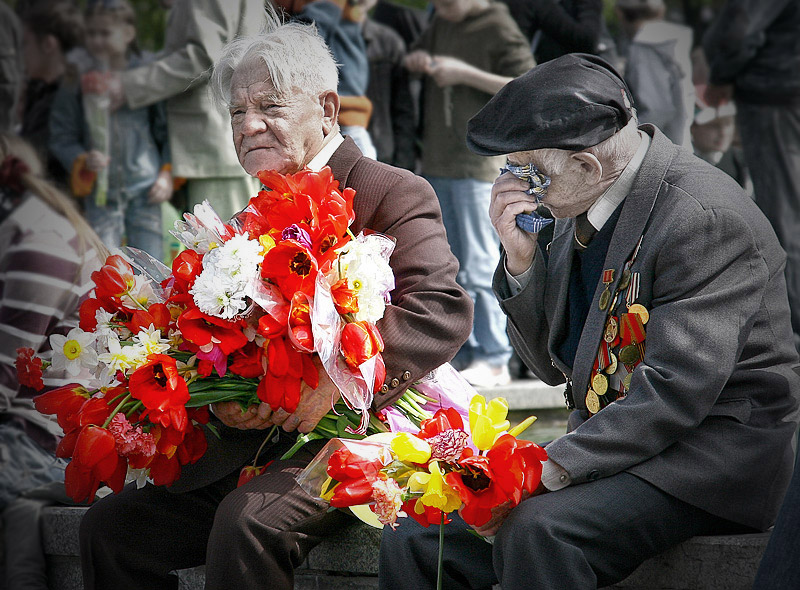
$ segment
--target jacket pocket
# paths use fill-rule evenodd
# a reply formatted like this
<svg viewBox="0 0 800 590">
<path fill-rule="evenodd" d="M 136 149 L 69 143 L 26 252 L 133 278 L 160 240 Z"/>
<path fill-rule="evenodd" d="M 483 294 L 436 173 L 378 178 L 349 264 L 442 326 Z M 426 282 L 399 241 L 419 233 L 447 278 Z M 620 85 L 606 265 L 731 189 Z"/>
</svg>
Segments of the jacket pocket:
<svg viewBox="0 0 800 590">
<path fill-rule="evenodd" d="M 708 413 L 709 416 L 728 417 L 732 418 L 741 423 L 747 423 L 750 418 L 752 410 L 752 404 L 749 398 L 740 398 L 738 399 L 728 399 L 718 400 Z"/>
</svg>

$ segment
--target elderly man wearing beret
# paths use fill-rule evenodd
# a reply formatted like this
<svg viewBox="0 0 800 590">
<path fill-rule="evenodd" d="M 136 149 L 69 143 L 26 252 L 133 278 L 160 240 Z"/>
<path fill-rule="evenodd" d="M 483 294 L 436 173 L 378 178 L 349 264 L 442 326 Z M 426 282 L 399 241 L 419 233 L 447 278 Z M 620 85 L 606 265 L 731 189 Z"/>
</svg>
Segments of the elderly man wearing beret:
<svg viewBox="0 0 800 590">
<path fill-rule="evenodd" d="M 671 143 L 655 126 L 638 125 L 627 86 L 611 66 L 594 56 L 571 54 L 541 65 L 506 85 L 469 123 L 467 144 L 480 155 L 507 154 L 508 168 L 494 183 L 489 214 L 503 244 L 504 256 L 494 278 L 494 290 L 508 318 L 511 339 L 521 357 L 539 378 L 552 385 L 566 382 L 565 398 L 571 410 L 567 434 L 550 443 L 540 489 L 513 509 L 500 509 L 478 533 L 496 538 L 491 546 L 455 523 L 445 527 L 444 572 L 445 588 L 489 588 L 498 581 L 505 589 L 595 589 L 623 580 L 643 561 L 692 536 L 764 530 L 772 524 L 792 473 L 792 445 L 800 387 L 783 272 L 785 257 L 767 220 L 730 177 Z M 384 532 L 381 557 L 381 589 L 434 587 L 438 531 L 404 521 L 397 530 Z M 540 231 L 544 223 L 535 213 L 539 200 L 556 217 L 552 236 Z"/>
</svg>

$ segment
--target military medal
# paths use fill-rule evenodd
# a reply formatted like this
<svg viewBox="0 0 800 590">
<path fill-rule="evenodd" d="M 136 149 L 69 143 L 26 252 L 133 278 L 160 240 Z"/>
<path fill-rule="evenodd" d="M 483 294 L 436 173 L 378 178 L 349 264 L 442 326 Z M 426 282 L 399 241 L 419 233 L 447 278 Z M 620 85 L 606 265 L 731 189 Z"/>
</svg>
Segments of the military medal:
<svg viewBox="0 0 800 590">
<path fill-rule="evenodd" d="M 601 294 L 599 300 L 599 306 L 600 310 L 605 311 L 609 306 L 611 296 L 610 287 L 614 279 L 614 269 L 603 269 L 602 281 L 605 286 L 604 290 Z"/>
<path fill-rule="evenodd" d="M 620 349 L 618 358 L 620 362 L 621 362 L 627 366 L 631 366 L 637 363 L 640 359 L 640 353 L 638 347 L 634 345 L 630 344 Z"/>
<path fill-rule="evenodd" d="M 601 408 L 599 399 L 596 393 L 591 389 L 589 389 L 586 396 L 585 400 L 586 406 L 589 412 L 595 415 Z"/>
<path fill-rule="evenodd" d="M 639 317 L 642 324 L 646 324 L 649 319 L 649 313 L 647 309 L 643 305 L 636 303 L 628 307 L 628 312 L 635 314 Z"/>
<path fill-rule="evenodd" d="M 592 380 L 592 390 L 598 395 L 604 395 L 608 389 L 608 380 L 606 376 L 599 373 L 595 374 Z"/>
<path fill-rule="evenodd" d="M 605 342 L 609 344 L 613 343 L 616 339 L 618 334 L 618 321 L 616 317 L 610 316 L 607 321 L 605 329 L 603 338 Z"/>
<path fill-rule="evenodd" d="M 609 362 L 608 366 L 604 369 L 605 373 L 609 375 L 613 375 L 617 370 L 618 365 L 617 358 L 613 353 L 609 351 Z"/>
</svg>

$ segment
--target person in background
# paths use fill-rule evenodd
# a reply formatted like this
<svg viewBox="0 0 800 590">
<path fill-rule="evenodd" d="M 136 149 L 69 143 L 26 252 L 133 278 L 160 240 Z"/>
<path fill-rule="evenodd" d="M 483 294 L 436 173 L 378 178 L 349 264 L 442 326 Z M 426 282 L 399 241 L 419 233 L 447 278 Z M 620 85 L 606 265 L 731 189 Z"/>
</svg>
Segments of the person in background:
<svg viewBox="0 0 800 590">
<path fill-rule="evenodd" d="M 624 76 L 637 104 L 637 111 L 640 122 L 654 124 L 675 143 L 691 150 L 691 138 L 690 127 L 693 119 L 695 96 L 693 80 L 691 52 L 693 41 L 692 28 L 665 21 L 666 7 L 663 0 L 616 0 L 616 10 L 623 33 L 627 40 L 623 54 L 625 62 Z"/>
<path fill-rule="evenodd" d="M 506 320 L 491 290 L 491 277 L 500 255 L 498 238 L 486 215 L 489 205 L 492 181 L 504 163 L 503 158 L 482 158 L 470 152 L 465 143 L 467 121 L 501 88 L 513 78 L 529 70 L 534 64 L 529 46 L 504 4 L 482 0 L 434 0 L 435 14 L 430 24 L 407 56 L 404 63 L 411 72 L 426 76 L 423 101 L 422 173 L 434 187 L 441 206 L 449 244 L 460 264 L 458 282 L 470 295 L 475 305 L 473 333 L 457 359 L 463 368 L 462 375 L 473 385 L 486 387 L 508 383 L 511 379 L 508 366 L 511 350 L 506 332 Z"/>
<path fill-rule="evenodd" d="M 12 131 L 15 127 L 17 122 L 17 105 L 23 83 L 22 43 L 22 31 L 20 22 L 17 16 L 7 4 L 3 3 L 0 7 L 0 106 L 0 132 Z"/>
<path fill-rule="evenodd" d="M 392 29 L 373 20 L 367 13 L 376 5 L 376 0 L 365 0 L 360 12 L 360 22 L 369 64 L 369 83 L 366 94 L 372 104 L 373 109 L 368 129 L 376 149 L 378 160 L 398 167 L 414 171 L 416 165 L 417 149 L 414 100 L 412 96 L 409 72 L 402 65 L 406 52 L 406 46 L 399 34 Z"/>
<path fill-rule="evenodd" d="M 68 67 L 67 54 L 82 46 L 84 39 L 84 23 L 83 16 L 77 6 L 69 0 L 57 0 L 52 2 L 38 2 L 22 12 L 23 34 L 23 52 L 26 82 L 22 103 L 20 135 L 33 145 L 41 161 L 45 162 L 48 176 L 62 188 L 67 189 L 70 168 L 65 168 L 49 150 L 49 117 L 57 91 Z"/>
<path fill-rule="evenodd" d="M 208 90 L 209 70 L 218 58 L 223 46 L 238 36 L 257 33 L 263 25 L 264 0 L 244 0 L 233 2 L 226 0 L 161 0 L 161 5 L 170 10 L 167 21 L 164 48 L 156 60 L 115 74 L 110 81 L 112 108 L 124 105 L 134 111 L 166 100 L 167 121 L 173 177 L 185 179 L 186 209 L 190 210 L 207 199 L 222 218 L 228 218 L 245 206 L 250 197 L 257 193 L 260 185 L 256 180 L 243 173 L 237 161 L 231 140 L 228 114 L 210 98 Z"/>
<path fill-rule="evenodd" d="M 797 38 L 800 27 L 800 4 L 791 0 L 775 0 L 767 3 L 751 0 L 728 0 L 719 10 L 703 39 L 703 45 L 710 70 L 708 87 L 703 98 L 709 106 L 718 107 L 734 99 L 737 112 L 737 123 L 746 162 L 753 181 L 756 202 L 772 224 L 787 255 L 786 273 L 795 345 L 800 350 L 800 45 Z"/>
<path fill-rule="evenodd" d="M 48 483 L 63 481 L 64 462 L 55 458 L 54 453 L 61 429 L 54 420 L 37 412 L 31 402 L 39 387 L 54 388 L 72 383 L 80 376 L 50 368 L 46 380 L 33 387 L 33 383 L 18 380 L 16 366 L 19 349 L 30 349 L 39 356 L 49 359 L 53 335 L 64 335 L 77 326 L 79 305 L 92 288 L 90 274 L 101 266 L 107 251 L 68 197 L 44 178 L 44 170 L 32 146 L 17 136 L 3 132 L 0 136 L 0 510 L 4 510 L 3 523 L 6 557 L 5 580 L 9 589 L 46 589 L 45 566 L 39 531 L 39 513 L 53 499 L 18 498 Z"/>
<path fill-rule="evenodd" d="M 107 245 L 113 248 L 125 244 L 145 251 L 158 260 L 162 259 L 161 204 L 171 197 L 173 184 L 164 105 L 160 103 L 137 109 L 124 107 L 113 112 L 104 111 L 106 118 L 98 123 L 87 102 L 103 92 L 103 71 L 120 72 L 140 66 L 152 58 L 138 50 L 136 43 L 135 12 L 126 0 L 110 0 L 93 4 L 86 13 L 86 49 L 91 61 L 88 72 L 83 72 L 78 79 L 66 80 L 58 91 L 50 117 L 50 149 L 64 167 L 72 171 L 72 189 L 75 196 L 86 196 L 85 213 L 89 223 Z M 80 193 L 77 179 L 87 172 L 96 176 L 90 194 Z M 105 149 L 96 143 L 97 132 L 105 133 L 108 139 Z M 91 88 L 92 77 L 100 82 L 101 88 Z M 107 186 L 101 184 L 101 170 L 107 175 Z"/>
<path fill-rule="evenodd" d="M 749 196 L 753 197 L 753 185 L 744 158 L 740 143 L 736 141 L 735 105 L 731 102 L 719 108 L 697 105 L 691 129 L 692 143 L 695 155 L 722 170 L 737 181 Z"/>
<path fill-rule="evenodd" d="M 675 144 L 653 125 L 638 126 L 629 89 L 611 65 L 594 55 L 570 54 L 540 65 L 506 85 L 467 125 L 469 149 L 486 156 L 505 154 L 510 168 L 495 181 L 489 215 L 505 250 L 494 276 L 494 290 L 508 318 L 511 341 L 538 377 L 552 385 L 566 382 L 565 396 L 573 408 L 568 421 L 569 432 L 547 444 L 540 486 L 513 508 L 501 505 L 476 532 L 494 537 L 492 545 L 476 537 L 456 515 L 444 531 L 444 586 L 450 590 L 502 588 L 594 590 L 622 582 L 644 561 L 693 536 L 746 533 L 771 527 L 792 474 L 800 382 L 798 355 L 793 346 L 783 267 L 786 258 L 767 219 L 731 178 Z M 409 518 L 394 530 L 384 528 L 379 565 L 379 589 L 433 588 L 437 570 L 438 527 L 423 528 Z M 530 172 L 551 180 L 540 199 L 555 217 L 552 240 L 519 227 L 517 215 L 535 210 L 538 198 L 528 193 Z"/>
</svg>

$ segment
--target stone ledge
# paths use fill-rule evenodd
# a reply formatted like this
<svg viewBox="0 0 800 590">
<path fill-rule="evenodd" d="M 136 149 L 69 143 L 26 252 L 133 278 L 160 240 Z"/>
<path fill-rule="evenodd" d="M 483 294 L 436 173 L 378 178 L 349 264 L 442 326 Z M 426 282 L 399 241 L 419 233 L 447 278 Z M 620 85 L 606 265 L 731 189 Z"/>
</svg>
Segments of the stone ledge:
<svg viewBox="0 0 800 590">
<path fill-rule="evenodd" d="M 476 390 L 488 399 L 499 397 L 505 397 L 509 403 L 509 409 L 514 410 L 533 410 L 554 408 L 565 409 L 563 390 L 565 385 L 550 386 L 537 379 L 512 380 L 508 385 L 488 388 L 480 388 Z"/>
</svg>

